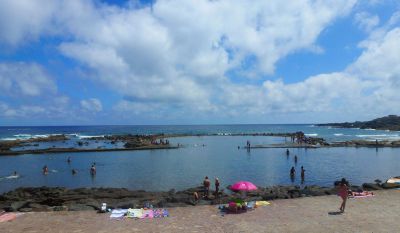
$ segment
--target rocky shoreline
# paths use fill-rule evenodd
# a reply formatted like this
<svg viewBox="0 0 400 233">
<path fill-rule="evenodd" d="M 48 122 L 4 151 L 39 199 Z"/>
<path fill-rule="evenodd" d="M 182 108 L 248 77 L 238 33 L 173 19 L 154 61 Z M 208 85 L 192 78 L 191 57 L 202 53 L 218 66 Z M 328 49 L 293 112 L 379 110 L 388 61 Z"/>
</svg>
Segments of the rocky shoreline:
<svg viewBox="0 0 400 233">
<path fill-rule="evenodd" d="M 238 198 L 243 198 L 243 193 L 233 193 L 229 191 L 221 190 L 218 198 L 214 196 L 214 192 L 207 198 L 201 198 L 196 202 L 193 195 L 194 191 L 202 195 L 202 187 L 197 187 L 179 191 L 171 190 L 167 192 L 149 192 L 142 190 L 130 190 L 123 188 L 85 188 L 69 189 L 61 187 L 28 187 L 26 188 L 19 188 L 9 192 L 0 195 L 0 209 L 7 211 L 34 212 L 51 211 L 62 211 L 99 210 L 101 203 L 107 203 L 108 208 L 141 208 L 147 203 L 157 207 L 181 207 L 197 205 L 210 205 L 226 203 Z M 286 199 L 315 196 L 332 195 L 337 193 L 336 187 L 322 187 L 315 185 L 302 187 L 296 186 L 286 186 L 258 187 L 258 190 L 246 193 L 244 200 L 263 200 Z M 361 186 L 351 186 L 352 191 L 360 191 L 364 190 L 369 191 L 385 189 L 400 188 L 400 184 L 378 183 L 366 183 Z"/>
<path fill-rule="evenodd" d="M 98 137 L 90 137 L 85 139 L 86 141 L 78 140 L 78 147 L 62 148 L 55 147 L 43 149 L 13 150 L 13 148 L 20 147 L 24 145 L 31 144 L 38 146 L 42 142 L 48 142 L 65 141 L 70 139 L 65 135 L 51 135 L 47 137 L 21 140 L 4 141 L 0 141 L 0 155 L 12 155 L 33 154 L 56 153 L 89 152 L 126 151 L 129 150 L 142 150 L 165 149 L 176 149 L 180 147 L 179 145 L 170 145 L 167 138 L 179 137 L 202 136 L 266 136 L 291 138 L 293 141 L 280 144 L 262 145 L 253 145 L 249 149 L 272 148 L 318 148 L 341 147 L 371 147 L 375 148 L 382 147 L 400 147 L 400 140 L 393 141 L 385 140 L 376 141 L 364 140 L 354 140 L 339 142 L 327 142 L 325 139 L 316 137 L 306 137 L 303 132 L 298 132 L 294 133 L 242 133 L 202 134 L 167 134 L 145 135 L 109 135 Z M 82 148 L 83 145 L 87 145 L 89 141 L 99 141 L 101 140 L 106 141 L 111 144 L 116 144 L 118 141 L 124 143 L 123 148 L 96 148 L 92 149 Z M 294 140 L 300 140 L 299 142 L 294 142 Z"/>
</svg>

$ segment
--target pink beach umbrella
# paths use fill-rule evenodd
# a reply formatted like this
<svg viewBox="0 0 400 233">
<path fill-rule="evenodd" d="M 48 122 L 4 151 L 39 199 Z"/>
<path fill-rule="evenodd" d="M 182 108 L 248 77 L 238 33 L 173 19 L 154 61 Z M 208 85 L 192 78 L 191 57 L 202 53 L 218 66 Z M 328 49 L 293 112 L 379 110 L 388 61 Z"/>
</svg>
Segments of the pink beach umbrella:
<svg viewBox="0 0 400 233">
<path fill-rule="evenodd" d="M 253 183 L 246 181 L 241 181 L 237 182 L 231 186 L 231 190 L 236 191 L 250 191 L 257 190 L 257 188 Z"/>
</svg>

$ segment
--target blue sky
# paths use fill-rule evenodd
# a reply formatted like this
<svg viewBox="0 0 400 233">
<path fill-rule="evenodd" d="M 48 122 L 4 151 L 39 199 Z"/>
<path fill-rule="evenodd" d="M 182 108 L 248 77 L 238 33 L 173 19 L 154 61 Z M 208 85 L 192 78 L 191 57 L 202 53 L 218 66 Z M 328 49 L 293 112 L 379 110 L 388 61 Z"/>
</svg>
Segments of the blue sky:
<svg viewBox="0 0 400 233">
<path fill-rule="evenodd" d="M 400 68 L 396 65 L 400 59 L 400 4 L 396 1 L 364 0 L 340 1 L 300 1 L 290 4 L 275 0 L 254 2 L 251 6 L 245 1 L 125 1 L 121 0 L 69 1 L 15 1 L 8 0 L 0 2 L 0 125 L 68 125 L 113 124 L 218 124 L 241 123 L 309 123 L 366 120 L 389 114 L 398 114 L 400 96 L 396 95 L 400 81 Z"/>
</svg>

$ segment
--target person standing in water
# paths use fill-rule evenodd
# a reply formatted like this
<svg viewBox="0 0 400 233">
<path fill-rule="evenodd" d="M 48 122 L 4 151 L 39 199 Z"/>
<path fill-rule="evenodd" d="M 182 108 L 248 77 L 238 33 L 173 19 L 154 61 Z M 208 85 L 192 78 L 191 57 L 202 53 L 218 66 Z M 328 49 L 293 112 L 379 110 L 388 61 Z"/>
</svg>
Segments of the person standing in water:
<svg viewBox="0 0 400 233">
<path fill-rule="evenodd" d="M 286 153 L 287 157 L 290 153 L 290 152 L 287 148 Z"/>
<path fill-rule="evenodd" d="M 297 156 L 296 154 L 294 157 L 294 161 L 296 165 L 298 160 Z"/>
<path fill-rule="evenodd" d="M 290 170 L 290 176 L 293 177 L 295 176 L 295 171 L 296 173 L 294 166 L 292 166 L 292 168 Z"/>
<path fill-rule="evenodd" d="M 340 207 L 340 211 L 343 213 L 345 209 L 346 205 L 347 197 L 348 199 L 348 182 L 344 179 L 346 178 L 342 178 L 341 182 L 340 182 L 338 195 L 342 198 L 342 203 Z"/>
<path fill-rule="evenodd" d="M 305 171 L 302 165 L 301 168 L 301 180 L 304 181 L 305 177 Z"/>
<path fill-rule="evenodd" d="M 96 174 L 96 170 L 95 163 L 93 163 L 90 170 L 91 175 L 95 175 Z"/>
<path fill-rule="evenodd" d="M 69 165 L 71 163 L 71 159 L 72 158 L 68 157 L 67 162 Z"/>
<path fill-rule="evenodd" d="M 48 172 L 48 168 L 46 164 L 42 169 L 44 175 L 47 175 L 49 171 Z"/>
</svg>

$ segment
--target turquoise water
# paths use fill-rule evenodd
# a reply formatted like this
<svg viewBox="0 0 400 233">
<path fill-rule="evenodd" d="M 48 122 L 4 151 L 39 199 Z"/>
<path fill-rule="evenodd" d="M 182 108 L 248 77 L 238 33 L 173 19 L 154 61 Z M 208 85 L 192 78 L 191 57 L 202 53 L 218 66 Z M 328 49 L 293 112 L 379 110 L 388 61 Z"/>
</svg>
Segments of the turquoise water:
<svg viewBox="0 0 400 233">
<path fill-rule="evenodd" d="M 206 136 L 200 137 L 173 138 L 169 140 L 174 144 L 181 143 L 185 148 L 166 150 L 108 152 L 101 152 L 11 156 L 0 156 L 0 193 L 22 186 L 63 186 L 71 188 L 80 187 L 123 187 L 131 189 L 158 190 L 168 190 L 172 188 L 179 190 L 200 185 L 205 175 L 212 178 L 219 177 L 223 187 L 239 180 L 247 180 L 261 186 L 281 184 L 302 184 L 298 175 L 292 183 L 289 176 L 289 169 L 294 165 L 299 174 L 301 165 L 306 169 L 306 178 L 303 185 L 313 184 L 331 186 L 334 180 L 344 177 L 348 178 L 353 184 L 361 184 L 365 182 L 371 182 L 376 179 L 386 180 L 390 177 L 399 175 L 400 167 L 399 157 L 400 149 L 394 148 L 381 148 L 377 150 L 369 148 L 335 148 L 313 149 L 290 149 L 291 155 L 287 157 L 284 149 L 237 149 L 238 145 L 243 147 L 248 139 L 252 144 L 266 144 L 283 142 L 284 138 L 275 137 L 231 136 Z M 97 173 L 95 177 L 90 176 L 89 171 L 90 166 L 95 161 L 97 166 Z M 16 170 L 21 176 L 17 179 L 4 178 L 9 175 Z M 42 175 L 41 169 L 46 164 L 51 172 L 46 176 Z M 77 169 L 79 173 L 74 176 L 70 173 L 72 168 Z M 294 155 L 298 155 L 298 163 L 294 164 Z M 66 161 L 70 155 L 72 161 L 70 165 Z"/>
</svg>

